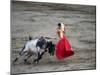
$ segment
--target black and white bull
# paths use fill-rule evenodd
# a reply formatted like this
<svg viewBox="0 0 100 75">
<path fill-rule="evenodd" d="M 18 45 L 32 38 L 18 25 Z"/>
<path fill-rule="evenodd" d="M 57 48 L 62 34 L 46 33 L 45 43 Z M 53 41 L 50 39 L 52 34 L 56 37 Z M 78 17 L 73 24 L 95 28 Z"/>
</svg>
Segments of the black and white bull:
<svg viewBox="0 0 100 75">
<path fill-rule="evenodd" d="M 45 52 L 47 52 L 51 55 L 55 54 L 54 53 L 55 46 L 52 42 L 52 41 L 47 40 L 45 37 L 41 37 L 37 39 L 32 40 L 32 37 L 29 37 L 29 41 L 26 43 L 21 51 L 14 61 L 15 63 L 22 55 L 26 55 L 26 58 L 25 56 L 24 60 L 26 63 L 28 59 L 34 54 L 36 55 L 36 59 L 34 59 L 34 62 L 38 63 L 41 58 L 42 60 L 42 56 L 43 56 Z"/>
</svg>

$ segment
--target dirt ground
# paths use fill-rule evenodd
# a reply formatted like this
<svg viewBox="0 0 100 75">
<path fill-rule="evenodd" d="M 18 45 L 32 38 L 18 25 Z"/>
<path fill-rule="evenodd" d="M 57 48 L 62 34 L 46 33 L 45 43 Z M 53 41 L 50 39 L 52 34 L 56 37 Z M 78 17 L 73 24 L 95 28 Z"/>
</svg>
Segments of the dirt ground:
<svg viewBox="0 0 100 75">
<path fill-rule="evenodd" d="M 11 2 L 11 74 L 26 73 L 44 72 L 59 71 L 80 70 L 91 69 L 95 69 L 96 67 L 96 32 L 96 14 L 95 12 L 96 8 L 95 6 L 91 6 L 85 5 L 87 6 L 82 5 L 78 5 L 62 4 L 43 3 L 29 2 L 23 2 L 13 1 L 15 2 Z M 57 60 L 55 56 L 51 56 L 47 53 L 44 55 L 42 60 L 38 64 L 32 63 L 33 57 L 28 60 L 30 63 L 31 64 L 27 64 L 21 59 L 14 64 L 12 62 L 18 54 L 18 53 L 22 48 L 27 41 L 30 34 L 33 38 L 34 38 L 42 36 L 50 37 L 54 38 L 58 38 L 56 32 L 57 23 L 60 23 L 58 22 L 63 22 L 66 26 L 66 35 L 72 46 L 74 50 L 75 54 L 72 56 L 63 60 Z"/>
</svg>

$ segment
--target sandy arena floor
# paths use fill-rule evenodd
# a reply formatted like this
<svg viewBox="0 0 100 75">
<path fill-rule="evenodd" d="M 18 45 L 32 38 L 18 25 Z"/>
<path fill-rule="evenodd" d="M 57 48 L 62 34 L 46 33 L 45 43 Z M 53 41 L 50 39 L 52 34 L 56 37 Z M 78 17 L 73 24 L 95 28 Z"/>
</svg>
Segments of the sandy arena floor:
<svg viewBox="0 0 100 75">
<path fill-rule="evenodd" d="M 41 72 L 54 71 L 58 71 L 67 70 L 65 71 L 74 70 L 95 69 L 96 67 L 96 54 L 96 41 L 95 35 L 96 28 L 95 30 L 96 25 L 96 21 L 95 16 L 96 18 L 95 11 L 95 6 L 91 6 L 71 5 L 67 5 L 59 4 L 61 5 L 55 4 L 36 3 L 18 2 L 12 2 L 11 11 L 11 51 L 11 73 L 15 74 L 18 73 L 28 73 Z M 61 61 L 56 59 L 56 57 L 55 56 L 51 56 L 47 53 L 45 54 L 39 64 L 32 63 L 33 58 L 30 58 L 29 61 L 32 64 L 25 64 L 22 59 L 21 59 L 15 63 L 17 64 L 12 64 L 12 62 L 18 54 L 18 53 L 21 49 L 28 39 L 28 38 L 30 34 L 33 38 L 37 37 L 44 36 L 50 37 L 57 38 L 56 30 L 57 24 L 57 23 L 61 22 L 65 23 L 66 27 L 66 35 L 68 38 L 74 50 L 75 54 L 72 56 Z"/>
</svg>

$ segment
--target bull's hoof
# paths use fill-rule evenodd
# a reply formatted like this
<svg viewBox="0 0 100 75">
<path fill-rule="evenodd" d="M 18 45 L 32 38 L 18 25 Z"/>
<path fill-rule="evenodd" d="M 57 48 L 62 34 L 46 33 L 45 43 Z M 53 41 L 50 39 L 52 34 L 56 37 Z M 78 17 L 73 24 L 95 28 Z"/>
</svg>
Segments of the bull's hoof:
<svg viewBox="0 0 100 75">
<path fill-rule="evenodd" d="M 28 60 L 24 59 L 24 62 L 27 63 L 27 61 Z"/>
<path fill-rule="evenodd" d="M 38 60 L 36 59 L 32 62 L 36 62 Z"/>
<path fill-rule="evenodd" d="M 14 63 L 19 59 L 17 58 L 12 62 Z"/>
<path fill-rule="evenodd" d="M 24 59 L 24 63 L 27 64 L 32 64 L 26 60 L 28 59 Z"/>
<path fill-rule="evenodd" d="M 37 64 L 38 64 L 38 61 L 34 62 Z"/>
<path fill-rule="evenodd" d="M 40 62 L 36 59 L 35 58 L 34 63 L 38 64 Z"/>
</svg>

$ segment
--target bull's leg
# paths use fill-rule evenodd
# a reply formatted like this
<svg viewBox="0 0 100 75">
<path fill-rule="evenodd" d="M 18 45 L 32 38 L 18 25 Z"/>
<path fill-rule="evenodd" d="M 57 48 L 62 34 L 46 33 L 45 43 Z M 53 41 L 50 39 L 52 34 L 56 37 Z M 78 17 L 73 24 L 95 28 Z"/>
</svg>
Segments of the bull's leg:
<svg viewBox="0 0 100 75">
<path fill-rule="evenodd" d="M 25 50 L 25 44 L 24 46 L 20 52 L 19 55 L 22 55 L 24 48 Z"/>
<path fill-rule="evenodd" d="M 38 51 L 37 56 L 37 58 L 33 61 L 37 63 L 40 62 L 38 60 L 40 57 L 40 53 Z"/>
<path fill-rule="evenodd" d="M 19 58 L 20 57 L 22 56 L 24 52 L 23 51 L 25 48 L 25 44 L 24 46 L 17 57 L 15 58 L 13 62 L 16 62 Z"/>
<path fill-rule="evenodd" d="M 14 60 L 13 62 L 16 63 L 14 62 L 18 61 L 18 59 L 23 55 L 18 55 Z"/>
<path fill-rule="evenodd" d="M 26 53 L 26 51 L 20 54 L 15 58 L 13 62 L 16 63 L 14 62 L 18 61 L 19 58 Z"/>
<path fill-rule="evenodd" d="M 29 53 L 28 54 L 27 58 L 24 59 L 25 62 L 27 62 L 27 60 L 33 55 Z"/>
<path fill-rule="evenodd" d="M 34 61 L 34 62 L 38 63 L 38 59 L 40 58 L 40 47 L 37 47 L 37 53 L 36 51 L 37 57 Z"/>
<path fill-rule="evenodd" d="M 20 58 L 18 56 L 12 61 L 15 62 Z"/>
<path fill-rule="evenodd" d="M 42 59 L 43 56 L 46 51 L 42 52 L 41 55 L 38 51 L 38 58 L 33 61 L 38 63 L 40 59 Z"/>
</svg>

